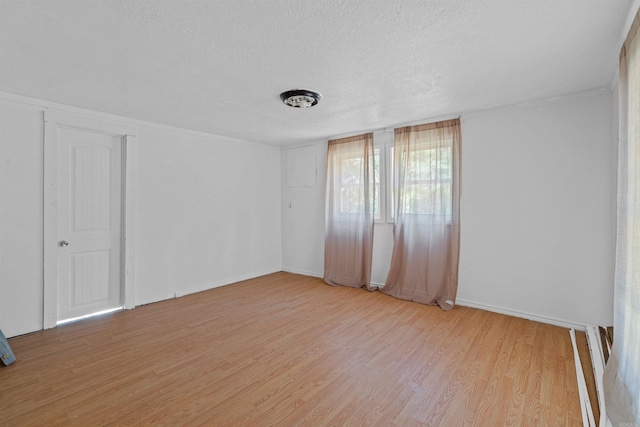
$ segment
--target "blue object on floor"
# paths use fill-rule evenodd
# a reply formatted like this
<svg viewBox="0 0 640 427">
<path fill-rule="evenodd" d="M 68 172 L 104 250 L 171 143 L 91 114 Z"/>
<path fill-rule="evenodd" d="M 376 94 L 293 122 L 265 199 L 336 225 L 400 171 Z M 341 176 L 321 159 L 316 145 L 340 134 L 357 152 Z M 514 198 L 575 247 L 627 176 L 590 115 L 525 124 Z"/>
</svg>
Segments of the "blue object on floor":
<svg viewBox="0 0 640 427">
<path fill-rule="evenodd" d="M 12 351 L 9 345 L 8 341 L 0 329 L 0 358 L 5 365 L 9 365 L 15 362 L 16 360 L 15 356 Z"/>
</svg>

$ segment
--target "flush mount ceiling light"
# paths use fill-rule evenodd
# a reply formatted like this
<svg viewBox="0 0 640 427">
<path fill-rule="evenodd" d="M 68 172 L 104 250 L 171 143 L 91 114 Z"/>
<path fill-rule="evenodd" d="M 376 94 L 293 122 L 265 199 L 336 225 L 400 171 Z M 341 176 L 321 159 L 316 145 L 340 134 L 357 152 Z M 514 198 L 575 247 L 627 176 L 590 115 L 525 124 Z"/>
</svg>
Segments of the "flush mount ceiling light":
<svg viewBox="0 0 640 427">
<path fill-rule="evenodd" d="M 303 89 L 294 89 L 296 90 L 291 90 L 281 93 L 280 97 L 285 104 L 291 107 L 298 108 L 308 108 L 313 106 L 317 104 L 321 98 L 321 94 L 314 91 Z"/>
</svg>

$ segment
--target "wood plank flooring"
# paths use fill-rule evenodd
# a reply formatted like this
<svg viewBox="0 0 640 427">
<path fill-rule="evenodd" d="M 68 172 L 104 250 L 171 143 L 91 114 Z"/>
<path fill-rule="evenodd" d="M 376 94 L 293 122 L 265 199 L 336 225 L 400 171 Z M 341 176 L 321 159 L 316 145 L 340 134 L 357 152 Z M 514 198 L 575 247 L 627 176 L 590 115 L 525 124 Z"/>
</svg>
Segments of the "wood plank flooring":
<svg viewBox="0 0 640 427">
<path fill-rule="evenodd" d="M 236 284 L 19 337 L 8 340 L 18 359 L 14 365 L 0 368 L 0 426 L 63 425 L 94 426 L 111 425 L 300 426 L 580 426 L 581 419 L 571 343 L 567 329 L 464 307 L 445 312 L 436 307 L 398 300 L 375 291 L 327 286 L 319 279 L 285 273 L 278 273 Z"/>
</svg>

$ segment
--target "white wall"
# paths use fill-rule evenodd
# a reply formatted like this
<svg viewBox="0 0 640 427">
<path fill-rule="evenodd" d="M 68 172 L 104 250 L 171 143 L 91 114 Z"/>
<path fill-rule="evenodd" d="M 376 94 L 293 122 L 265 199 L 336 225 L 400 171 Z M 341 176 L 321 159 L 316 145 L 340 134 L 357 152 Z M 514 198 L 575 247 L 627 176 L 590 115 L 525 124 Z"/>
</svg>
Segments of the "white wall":
<svg viewBox="0 0 640 427">
<path fill-rule="evenodd" d="M 0 100 L 0 328 L 7 337 L 42 329 L 43 321 L 43 115 L 42 111 L 27 105 Z"/>
<path fill-rule="evenodd" d="M 286 173 L 287 150 L 297 146 L 290 146 L 282 149 L 282 162 L 283 166 L 282 177 L 282 240 L 283 270 L 291 272 L 322 277 L 324 269 L 324 217 L 327 147 L 327 141 L 318 141 L 312 144 L 304 143 L 314 147 L 317 155 L 318 174 L 315 187 L 288 188 Z M 388 272 L 393 245 L 392 224 L 375 223 L 374 242 L 372 261 L 372 282 L 376 284 L 384 284 Z M 383 140 L 379 134 L 374 134 L 374 141 L 381 144 L 388 142 L 387 134 Z"/>
<path fill-rule="evenodd" d="M 459 298 L 466 301 L 537 316 L 582 324 L 612 325 L 615 206 L 610 195 L 615 192 L 610 92 L 594 92 L 544 102 L 465 115 L 462 125 L 463 151 L 462 223 Z"/>
<path fill-rule="evenodd" d="M 135 231 L 135 305 L 173 297 L 281 270 L 280 150 L 271 146 L 237 141 L 139 122 L 129 122 L 137 128 L 137 157 Z M 6 95 L 0 99 L 0 327 L 8 337 L 42 329 L 43 239 L 42 235 L 43 187 L 43 109 L 44 101 L 14 102 L 17 97 Z M 93 117 L 113 117 L 85 111 Z"/>
<path fill-rule="evenodd" d="M 265 145 L 219 142 L 214 138 L 139 127 L 138 142 L 136 273 L 136 303 L 141 304 L 181 295 L 281 270 L 280 189 L 280 149 Z"/>
<path fill-rule="evenodd" d="M 604 89 L 532 103 L 467 114 L 462 117 L 462 226 L 460 272 L 458 299 L 460 303 L 561 324 L 591 324 L 610 325 L 612 320 L 615 208 L 611 194 L 615 192 L 614 155 L 612 133 L 611 94 Z M 289 189 L 283 186 L 283 265 L 286 270 L 323 275 L 323 225 L 324 183 L 313 188 Z M 391 225 L 375 224 L 373 282 L 384 282 L 388 268 L 392 244 Z M 318 153 L 326 152 L 326 144 L 318 143 Z M 287 209 L 285 204 L 293 201 L 293 208 Z"/>
<path fill-rule="evenodd" d="M 462 116 L 463 145 L 462 224 L 459 299 L 463 303 L 545 319 L 580 324 L 611 324 L 612 315 L 615 212 L 615 150 L 612 107 L 615 101 L 608 91 L 595 91 L 525 105 L 506 107 Z M 259 144 L 235 142 L 228 139 L 135 122 L 138 132 L 136 239 L 136 304 L 144 304 L 283 269 L 314 275 L 323 275 L 324 197 L 326 141 L 315 142 L 318 158 L 318 178 L 315 187 L 287 188 L 284 170 L 286 151 Z M 17 102 L 0 97 L 0 328 L 10 337 L 42 328 L 42 112 L 45 101 Z M 373 282 L 384 283 L 392 248 L 391 225 L 375 224 Z"/>
</svg>

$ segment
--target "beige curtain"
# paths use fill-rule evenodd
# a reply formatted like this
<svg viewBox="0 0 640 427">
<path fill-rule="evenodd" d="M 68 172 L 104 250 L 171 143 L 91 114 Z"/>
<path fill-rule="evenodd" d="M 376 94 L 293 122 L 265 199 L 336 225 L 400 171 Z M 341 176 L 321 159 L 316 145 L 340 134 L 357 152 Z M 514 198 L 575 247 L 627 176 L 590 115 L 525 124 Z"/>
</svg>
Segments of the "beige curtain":
<svg viewBox="0 0 640 427">
<path fill-rule="evenodd" d="M 327 284 L 355 287 L 365 287 L 370 290 L 376 290 L 370 284 L 374 225 L 374 207 L 375 185 L 373 133 L 329 141 L 327 156 L 327 176 L 325 214 L 325 258 L 324 279 Z"/>
<path fill-rule="evenodd" d="M 460 120 L 456 119 L 437 123 L 395 129 L 393 168 L 394 192 L 394 245 L 390 269 L 385 285 L 380 291 L 395 297 L 427 304 L 437 304 L 445 310 L 453 308 L 457 291 L 460 223 L 459 218 L 460 178 Z"/>
<path fill-rule="evenodd" d="M 619 78 L 619 118 L 618 179 L 618 209 L 614 303 L 614 340 L 612 353 L 605 370 L 604 381 L 606 412 L 614 426 L 640 426 L 640 41 L 638 36 L 640 23 L 640 12 L 637 13 L 620 55 Z"/>
</svg>

